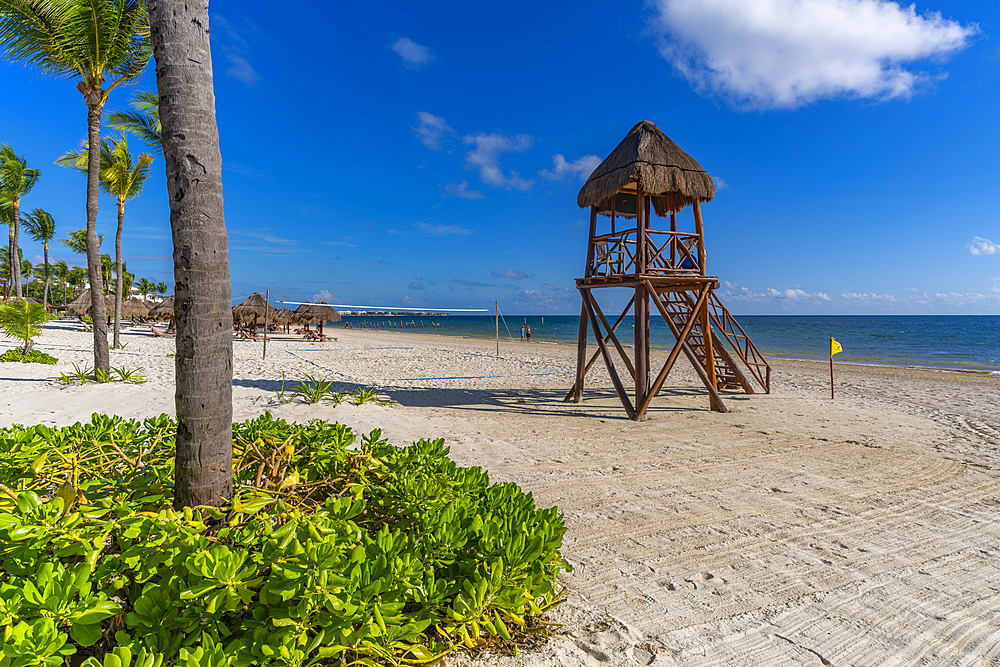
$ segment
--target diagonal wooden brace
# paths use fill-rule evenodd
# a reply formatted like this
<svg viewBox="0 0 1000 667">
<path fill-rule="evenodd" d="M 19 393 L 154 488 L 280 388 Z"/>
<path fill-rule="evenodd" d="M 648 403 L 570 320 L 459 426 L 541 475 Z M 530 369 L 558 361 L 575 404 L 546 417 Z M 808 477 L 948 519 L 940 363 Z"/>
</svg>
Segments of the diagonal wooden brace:
<svg viewBox="0 0 1000 667">
<path fill-rule="evenodd" d="M 607 346 L 602 336 L 601 337 L 597 318 L 594 311 L 593 300 L 589 289 L 582 289 L 581 292 L 597 342 L 616 391 L 630 420 L 634 417 L 635 411 L 615 368 Z"/>
</svg>

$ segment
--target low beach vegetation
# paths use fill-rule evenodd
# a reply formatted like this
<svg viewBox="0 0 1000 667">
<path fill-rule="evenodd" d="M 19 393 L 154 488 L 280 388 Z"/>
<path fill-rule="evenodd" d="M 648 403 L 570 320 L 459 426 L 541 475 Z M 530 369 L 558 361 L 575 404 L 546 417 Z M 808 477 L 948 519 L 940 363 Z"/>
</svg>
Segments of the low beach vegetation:
<svg viewBox="0 0 1000 667">
<path fill-rule="evenodd" d="M 140 422 L 95 414 L 90 422 L 63 428 L 13 426 L 0 430 L 0 634 L 4 639 L 0 665 L 214 665 L 359 665 L 427 663 L 455 650 L 516 650 L 518 644 L 548 631 L 540 616 L 563 599 L 555 584 L 557 573 L 569 567 L 559 553 L 566 526 L 556 508 L 540 509 L 515 483 L 491 484 L 486 471 L 456 466 L 442 440 L 421 440 L 408 447 L 390 446 L 377 429 L 359 440 L 348 426 L 329 422 L 288 423 L 268 415 L 233 425 L 233 502 L 217 507 L 173 508 L 176 422 L 165 415 Z"/>
<path fill-rule="evenodd" d="M 62 383 L 68 386 L 83 385 L 90 383 L 104 383 L 119 382 L 127 384 L 143 384 L 147 381 L 142 372 L 144 368 L 129 369 L 125 367 L 112 367 L 106 372 L 86 365 L 82 367 L 75 363 L 72 363 L 73 370 L 69 372 L 64 372 L 57 376 L 47 378 Z"/>
<path fill-rule="evenodd" d="M 0 361 L 8 362 L 38 363 L 51 365 L 57 363 L 58 359 L 46 353 L 34 349 L 25 355 L 20 350 L 8 350 L 0 356 Z"/>
</svg>

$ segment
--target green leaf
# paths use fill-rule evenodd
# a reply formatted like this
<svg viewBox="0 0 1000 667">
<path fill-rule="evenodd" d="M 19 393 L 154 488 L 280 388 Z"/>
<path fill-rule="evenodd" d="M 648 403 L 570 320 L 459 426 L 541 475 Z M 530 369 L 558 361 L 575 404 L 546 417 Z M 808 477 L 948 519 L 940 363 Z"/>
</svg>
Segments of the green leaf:
<svg viewBox="0 0 1000 667">
<path fill-rule="evenodd" d="M 100 624 L 87 624 L 75 622 L 70 626 L 70 635 L 74 642 L 84 647 L 91 646 L 97 642 L 102 637 L 102 632 Z"/>
</svg>

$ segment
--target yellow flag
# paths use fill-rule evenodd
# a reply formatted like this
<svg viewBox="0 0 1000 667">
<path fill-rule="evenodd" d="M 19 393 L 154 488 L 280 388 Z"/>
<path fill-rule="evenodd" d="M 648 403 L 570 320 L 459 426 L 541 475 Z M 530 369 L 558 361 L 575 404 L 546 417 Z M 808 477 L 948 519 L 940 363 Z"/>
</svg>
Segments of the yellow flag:
<svg viewBox="0 0 1000 667">
<path fill-rule="evenodd" d="M 831 337 L 830 340 L 830 356 L 832 356 L 842 352 L 842 348 L 841 344 Z"/>
</svg>

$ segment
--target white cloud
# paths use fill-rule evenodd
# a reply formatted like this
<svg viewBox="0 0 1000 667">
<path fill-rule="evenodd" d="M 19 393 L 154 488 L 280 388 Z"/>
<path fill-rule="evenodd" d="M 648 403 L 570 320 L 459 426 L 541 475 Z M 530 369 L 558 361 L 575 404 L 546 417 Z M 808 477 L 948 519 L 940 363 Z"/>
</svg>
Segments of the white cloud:
<svg viewBox="0 0 1000 667">
<path fill-rule="evenodd" d="M 585 155 L 572 162 L 566 160 L 562 154 L 555 154 L 553 158 L 553 170 L 543 170 L 539 173 L 543 178 L 554 180 L 570 179 L 582 181 L 586 180 L 603 159 L 595 155 Z"/>
<path fill-rule="evenodd" d="M 333 297 L 332 293 L 327 290 L 322 290 L 318 293 L 313 295 L 313 301 L 324 301 L 328 303 L 332 301 Z"/>
<path fill-rule="evenodd" d="M 527 190 L 531 188 L 532 181 L 523 179 L 514 171 L 507 175 L 501 170 L 499 158 L 501 154 L 512 152 L 518 153 L 528 150 L 533 145 L 533 139 L 530 135 L 519 134 L 511 137 L 502 133 L 468 135 L 463 138 L 464 143 L 474 147 L 466 154 L 466 162 L 472 167 L 477 169 L 482 180 L 489 184 L 508 189 Z"/>
<path fill-rule="evenodd" d="M 212 36 L 219 44 L 223 53 L 231 66 L 225 70 L 227 75 L 249 86 L 255 87 L 260 77 L 246 57 L 249 47 L 249 43 L 222 15 L 212 14 L 211 19 L 214 26 L 221 29 L 213 32 Z M 244 20 L 242 29 L 255 33 L 259 33 L 255 26 Z"/>
<path fill-rule="evenodd" d="M 259 77 L 250 63 L 242 56 L 232 53 L 227 53 L 226 56 L 232 66 L 225 71 L 230 76 L 249 86 L 256 86 Z"/>
<path fill-rule="evenodd" d="M 505 277 L 513 279 L 522 279 L 531 277 L 534 274 L 529 274 L 523 271 L 507 267 L 503 272 L 499 273 L 495 271 L 491 272 L 492 277 Z"/>
<path fill-rule="evenodd" d="M 654 25 L 662 37 L 660 53 L 701 92 L 723 96 L 743 106 L 761 108 L 794 108 L 821 99 L 844 97 L 879 99 L 906 98 L 937 77 L 903 67 L 913 62 L 943 57 L 964 48 L 979 28 L 975 24 L 964 26 L 933 12 L 918 15 L 914 5 L 903 7 L 889 0 L 653 0 L 659 12 Z"/>
<path fill-rule="evenodd" d="M 1000 277 L 996 277 L 991 279 L 992 286 L 991 287 L 991 292 L 995 294 L 1000 294 Z"/>
<path fill-rule="evenodd" d="M 723 190 L 729 188 L 728 184 L 722 179 L 717 177 L 712 177 L 715 187 L 717 191 Z"/>
<path fill-rule="evenodd" d="M 419 121 L 417 126 L 412 128 L 420 142 L 428 148 L 439 152 L 442 148 L 442 141 L 448 135 L 456 132 L 442 117 L 421 110 L 417 115 Z"/>
<path fill-rule="evenodd" d="M 402 299 L 403 303 L 408 306 L 421 307 L 426 306 L 426 302 L 408 296 L 404 296 Z"/>
<path fill-rule="evenodd" d="M 427 222 L 419 222 L 414 226 L 420 231 L 428 235 L 433 236 L 464 235 L 472 235 L 473 231 L 457 225 L 434 225 Z"/>
<path fill-rule="evenodd" d="M 299 245 L 300 241 L 292 239 L 285 239 L 277 237 L 270 232 L 270 228 L 251 228 L 240 230 L 231 230 L 229 234 L 239 236 L 246 236 L 272 244 L 289 246 L 290 245 Z"/>
<path fill-rule="evenodd" d="M 408 286 L 408 289 L 413 290 L 423 290 L 424 288 L 422 284 L 418 282 L 414 281 L 415 282 L 411 282 Z"/>
<path fill-rule="evenodd" d="M 442 191 L 442 196 L 466 198 L 472 200 L 483 199 L 484 195 L 480 192 L 476 190 L 468 190 L 468 181 L 464 180 L 459 183 L 450 183 L 443 186 Z"/>
<path fill-rule="evenodd" d="M 1000 252 L 1000 245 L 988 239 L 982 237 L 976 236 L 967 245 L 971 254 L 976 256 L 987 255 L 992 255 Z"/>
<path fill-rule="evenodd" d="M 399 55 L 403 61 L 407 69 L 416 69 L 436 59 L 429 48 L 419 44 L 408 38 L 403 37 L 399 39 L 389 47 L 393 51 Z"/>
</svg>

